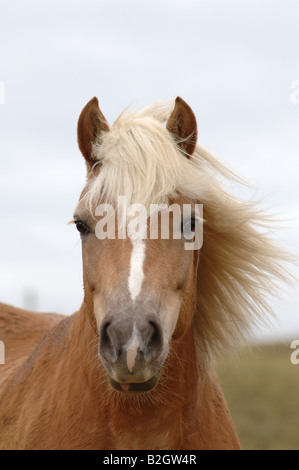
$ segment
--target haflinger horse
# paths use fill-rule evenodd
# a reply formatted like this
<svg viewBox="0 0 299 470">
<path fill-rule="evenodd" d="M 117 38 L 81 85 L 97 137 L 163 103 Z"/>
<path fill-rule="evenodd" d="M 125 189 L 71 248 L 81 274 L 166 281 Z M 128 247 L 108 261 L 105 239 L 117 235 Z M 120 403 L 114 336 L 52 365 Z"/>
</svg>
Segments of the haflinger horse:
<svg viewBox="0 0 299 470">
<path fill-rule="evenodd" d="M 87 165 L 87 181 L 72 219 L 82 239 L 84 299 L 80 310 L 71 316 L 32 313 L 0 304 L 0 338 L 5 344 L 5 365 L 0 365 L 0 449 L 91 449 L 152 450 L 239 449 L 240 445 L 235 427 L 213 368 L 213 359 L 229 349 L 235 349 L 270 309 L 266 299 L 283 275 L 284 252 L 277 248 L 265 229 L 268 221 L 253 202 L 244 202 L 224 188 L 225 181 L 237 181 L 238 177 L 197 142 L 197 123 L 192 109 L 179 96 L 174 103 L 157 103 L 136 113 L 129 111 L 122 113 L 111 128 L 100 109 L 97 98 L 93 98 L 82 110 L 78 123 L 78 144 Z M 124 198 L 128 207 L 145 207 L 147 212 L 152 205 L 191 206 L 191 216 L 187 222 L 182 218 L 176 227 L 171 222 L 178 219 L 169 217 L 170 237 L 146 237 L 150 228 L 149 218 L 143 226 L 143 236 L 129 229 L 130 218 L 118 201 Z M 193 233 L 199 220 L 194 208 L 196 204 L 203 205 L 203 242 L 200 249 L 186 249 L 186 229 Z M 98 237 L 99 223 L 110 220 L 100 208 L 114 207 L 118 220 L 109 226 L 110 236 Z M 170 236 L 179 230 L 182 237 Z"/>
</svg>

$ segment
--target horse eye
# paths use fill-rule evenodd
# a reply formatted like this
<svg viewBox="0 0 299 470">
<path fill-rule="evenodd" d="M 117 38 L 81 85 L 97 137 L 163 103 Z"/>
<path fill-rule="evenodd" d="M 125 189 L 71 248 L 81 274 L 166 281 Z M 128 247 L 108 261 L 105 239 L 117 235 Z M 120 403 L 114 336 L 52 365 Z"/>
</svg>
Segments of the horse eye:
<svg viewBox="0 0 299 470">
<path fill-rule="evenodd" d="M 194 217 L 189 217 L 183 221 L 181 226 L 181 230 L 184 235 L 187 235 L 195 232 L 196 226 L 196 218 Z"/>
<path fill-rule="evenodd" d="M 80 221 L 76 221 L 75 224 L 77 229 L 81 235 L 86 235 L 90 233 L 90 230 L 88 226 L 84 223 Z"/>
</svg>

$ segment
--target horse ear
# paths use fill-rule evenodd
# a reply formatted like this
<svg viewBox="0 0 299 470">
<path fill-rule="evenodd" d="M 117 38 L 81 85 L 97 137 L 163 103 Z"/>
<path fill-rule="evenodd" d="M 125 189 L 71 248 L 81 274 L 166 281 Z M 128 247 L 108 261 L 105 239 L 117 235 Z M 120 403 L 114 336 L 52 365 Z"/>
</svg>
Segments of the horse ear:
<svg viewBox="0 0 299 470">
<path fill-rule="evenodd" d="M 187 157 L 191 156 L 195 149 L 197 140 L 197 124 L 195 116 L 192 110 L 186 102 L 181 98 L 177 97 L 175 101 L 175 106 L 167 122 L 166 127 L 171 134 L 173 135 L 179 146 Z"/>
<path fill-rule="evenodd" d="M 109 132 L 109 126 L 106 120 L 99 107 L 98 99 L 95 97 L 89 101 L 83 109 L 79 117 L 77 129 L 78 143 L 80 149 L 86 161 L 89 170 L 96 161 L 97 161 L 94 155 L 93 156 L 92 145 L 95 140 L 100 141 L 102 132 Z"/>
</svg>

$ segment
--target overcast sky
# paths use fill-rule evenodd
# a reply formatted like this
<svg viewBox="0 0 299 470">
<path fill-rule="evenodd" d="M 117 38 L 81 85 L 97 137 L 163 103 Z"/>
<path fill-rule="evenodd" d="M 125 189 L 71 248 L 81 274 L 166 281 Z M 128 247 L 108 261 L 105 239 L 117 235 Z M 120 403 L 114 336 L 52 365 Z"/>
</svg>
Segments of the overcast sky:
<svg viewBox="0 0 299 470">
<path fill-rule="evenodd" d="M 0 99 L 5 102 L 0 105 L 0 198 L 1 220 L 0 273 L 0 300 L 21 307 L 31 305 L 39 310 L 69 314 L 79 308 L 83 298 L 80 243 L 74 226 L 68 226 L 85 179 L 85 166 L 76 144 L 76 125 L 80 111 L 90 98 L 97 95 L 103 112 L 111 123 L 124 108 L 133 103 L 136 108 L 179 95 L 193 108 L 198 120 L 200 141 L 246 178 L 254 187 L 245 196 L 265 199 L 262 205 L 291 220 L 276 235 L 283 245 L 299 254 L 299 107 L 292 84 L 299 79 L 299 2 L 295 0 L 166 0 L 137 1 L 93 0 L 12 1 L 2 0 L 0 10 Z M 297 288 L 274 300 L 273 306 L 280 320 L 270 330 L 263 331 L 263 338 L 273 338 L 280 334 L 299 339 L 299 297 Z"/>
</svg>

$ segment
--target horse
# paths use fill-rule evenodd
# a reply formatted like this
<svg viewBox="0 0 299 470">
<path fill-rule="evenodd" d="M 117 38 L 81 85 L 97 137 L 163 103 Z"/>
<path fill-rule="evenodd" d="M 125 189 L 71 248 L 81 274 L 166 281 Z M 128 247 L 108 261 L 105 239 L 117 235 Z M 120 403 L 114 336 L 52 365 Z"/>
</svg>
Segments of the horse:
<svg viewBox="0 0 299 470">
<path fill-rule="evenodd" d="M 224 180 L 240 183 L 241 179 L 198 141 L 197 119 L 190 106 L 179 96 L 173 101 L 156 103 L 136 112 L 126 109 L 110 127 L 100 108 L 96 96 L 83 108 L 79 117 L 77 131 L 78 146 L 85 160 L 87 175 L 72 222 L 81 235 L 84 295 L 80 309 L 71 316 L 33 313 L 0 303 L 0 338 L 5 345 L 5 365 L 0 366 L 0 449 L 163 450 L 241 449 L 239 438 L 213 365 L 216 358 L 228 351 L 235 351 L 271 310 L 267 294 L 277 289 L 277 281 L 285 278 L 285 254 L 274 242 L 266 230 L 268 220 L 253 201 L 243 201 L 225 188 Z M 150 237 L 152 206 L 162 208 L 169 216 L 165 223 L 170 235 L 163 238 L 161 229 L 156 237 Z M 198 226 L 202 229 L 203 241 L 199 247 L 189 249 Z M 162 211 L 157 210 L 155 221 L 162 224 Z M 143 217 L 136 216 L 136 208 L 144 207 Z M 179 209 L 179 216 L 166 209 L 173 206 Z M 184 206 L 189 207 L 189 217 L 184 219 Z M 196 206 L 203 207 L 203 213 L 196 211 Z"/>
</svg>

